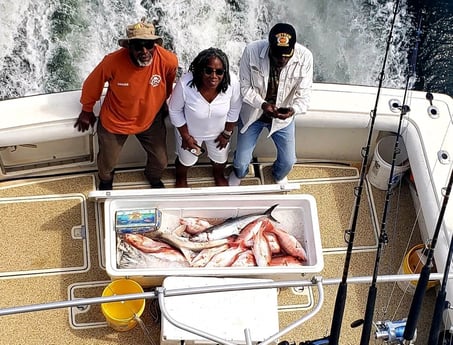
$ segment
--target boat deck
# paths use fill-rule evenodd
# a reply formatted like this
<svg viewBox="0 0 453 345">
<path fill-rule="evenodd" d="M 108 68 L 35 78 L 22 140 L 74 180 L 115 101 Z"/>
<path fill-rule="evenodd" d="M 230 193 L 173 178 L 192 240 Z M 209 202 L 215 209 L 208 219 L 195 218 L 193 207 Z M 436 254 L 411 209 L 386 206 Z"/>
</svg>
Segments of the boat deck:
<svg viewBox="0 0 453 345">
<path fill-rule="evenodd" d="M 3 259 L 0 265 L 0 308 L 37 304 L 81 298 L 98 297 L 110 280 L 105 270 L 102 214 L 102 207 L 87 199 L 88 193 L 96 188 L 96 173 L 70 175 L 0 182 L 0 206 L 3 216 L 0 220 L 1 251 Z M 353 191 L 359 180 L 358 165 L 302 164 L 296 166 L 288 177 L 291 182 L 300 183 L 300 188 L 289 193 L 313 194 L 317 203 L 325 268 L 318 274 L 325 279 L 342 277 L 346 245 L 343 232 L 349 228 L 355 199 Z M 124 332 L 118 332 L 108 327 L 98 305 L 85 308 L 66 308 L 1 316 L 2 332 L 0 344 L 137 344 L 149 343 L 140 327 Z M 397 274 L 405 253 L 421 241 L 417 224 L 417 212 L 412 201 L 408 179 L 403 179 L 401 185 L 396 187 L 392 196 L 387 222 L 389 241 L 383 252 L 379 274 Z M 357 226 L 349 277 L 370 276 L 373 271 L 382 212 L 386 193 L 365 183 Z M 324 285 L 325 301 L 320 312 L 301 326 L 290 332 L 282 339 L 297 343 L 325 336 L 329 333 L 337 289 L 336 285 Z M 278 296 L 280 328 L 285 327 L 313 309 L 317 302 L 318 292 L 312 287 L 303 289 L 281 288 Z M 407 316 L 412 296 L 402 291 L 396 283 L 379 283 L 375 313 L 375 320 L 397 320 Z M 369 284 L 349 284 L 340 344 L 358 344 L 362 327 L 350 328 L 351 322 L 363 318 Z M 114 189 L 149 188 L 142 174 L 142 170 L 121 170 L 115 175 Z M 418 326 L 418 341 L 425 344 L 435 297 L 435 288 L 427 292 Z M 147 301 L 142 319 L 158 344 L 160 331 L 159 313 L 154 301 Z M 194 187 L 213 187 L 210 167 L 201 165 L 189 170 L 189 186 Z M 268 163 L 254 165 L 255 172 L 244 180 L 243 185 L 273 184 Z M 169 166 L 163 180 L 167 188 L 174 186 L 173 168 Z"/>
</svg>

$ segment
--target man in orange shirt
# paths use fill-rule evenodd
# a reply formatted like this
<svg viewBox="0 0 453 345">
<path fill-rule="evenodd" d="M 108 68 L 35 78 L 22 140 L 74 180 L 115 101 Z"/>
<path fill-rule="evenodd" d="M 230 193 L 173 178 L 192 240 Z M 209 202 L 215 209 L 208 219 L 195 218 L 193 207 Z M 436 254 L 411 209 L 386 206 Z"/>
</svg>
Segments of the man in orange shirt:
<svg viewBox="0 0 453 345">
<path fill-rule="evenodd" d="M 164 118 L 168 113 L 166 102 L 171 93 L 178 66 L 178 61 L 175 54 L 161 47 L 162 37 L 155 35 L 155 27 L 143 19 L 139 23 L 127 26 L 126 30 L 127 38 L 119 40 L 119 44 L 122 48 L 108 55 L 97 65 L 84 82 L 80 101 L 82 105 L 82 110 L 74 126 L 80 131 L 84 132 L 94 125 L 96 118 L 93 112 L 94 105 L 100 99 L 105 83 L 108 83 L 107 93 L 101 107 L 97 129 L 99 149 L 97 160 L 100 190 L 111 190 L 113 185 L 114 169 L 117 164 L 121 150 L 128 136 L 135 135 L 147 153 L 147 161 L 144 173 L 147 179 L 153 188 L 164 188 L 161 178 L 168 162 L 166 144 L 166 130 Z"/>
</svg>

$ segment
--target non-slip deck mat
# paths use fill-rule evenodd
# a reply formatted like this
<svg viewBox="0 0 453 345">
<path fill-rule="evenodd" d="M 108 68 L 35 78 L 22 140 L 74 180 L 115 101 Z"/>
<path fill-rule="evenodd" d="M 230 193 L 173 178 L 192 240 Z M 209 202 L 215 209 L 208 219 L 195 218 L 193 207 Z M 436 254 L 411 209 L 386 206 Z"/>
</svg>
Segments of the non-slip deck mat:
<svg viewBox="0 0 453 345">
<path fill-rule="evenodd" d="M 68 308 L 37 312 L 1 317 L 2 329 L 0 345 L 26 345 L 56 344 L 81 345 L 108 344 L 135 345 L 148 343 L 139 326 L 127 332 L 118 332 L 108 327 L 85 329 L 71 329 Z M 68 299 L 68 286 L 76 283 L 96 281 L 100 282 L 110 279 L 104 271 L 97 270 L 92 266 L 88 272 L 65 275 L 52 275 L 25 277 L 18 279 L 0 279 L 0 308 L 14 306 L 59 301 Z M 11 197 L 21 195 L 41 195 L 79 192 L 86 189 L 92 191 L 94 187 L 93 176 L 85 177 L 74 176 L 66 179 L 56 179 L 52 181 L 32 183 L 26 180 L 21 187 L 4 188 L 5 183 L 0 183 L 0 195 Z M 327 335 L 330 327 L 337 286 L 326 286 L 325 291 L 326 301 L 319 314 L 280 339 L 299 342 Z M 368 285 L 350 284 L 348 288 L 347 308 L 342 328 L 341 344 L 356 344 L 360 336 L 361 328 L 350 329 L 350 322 L 363 317 L 363 306 L 367 295 Z M 398 266 L 399 260 L 404 254 L 405 236 L 398 232 L 385 248 L 380 271 L 384 274 Z M 352 256 L 350 277 L 364 274 L 369 275 L 375 258 L 375 251 L 365 252 L 354 251 Z M 324 252 L 325 269 L 319 274 L 325 278 L 341 277 L 344 261 L 344 252 Z M 436 290 L 431 289 L 424 299 L 424 306 L 418 328 L 418 339 L 421 344 L 427 343 L 426 335 L 430 322 L 430 315 L 425 313 L 431 311 Z M 143 314 L 143 320 L 154 337 L 155 343 L 159 343 L 160 327 L 152 320 L 148 301 Z M 304 315 L 312 309 L 279 312 L 281 328 Z M 415 219 L 413 210 L 409 212 L 411 200 L 399 213 L 399 225 L 409 215 L 408 225 Z M 390 299 L 392 286 L 378 284 L 378 298 Z M 381 212 L 384 192 L 373 189 L 373 197 L 377 201 L 377 213 Z M 99 320 L 100 316 L 90 317 L 92 310 L 87 314 L 77 316 L 77 322 L 84 323 Z M 92 291 L 88 289 L 79 289 L 78 296 L 85 297 L 99 293 L 99 287 Z M 383 314 L 382 310 L 377 308 L 375 320 L 385 320 L 391 318 L 393 314 Z M 333 217 L 327 204 L 319 220 L 324 224 L 324 217 Z M 289 304 L 293 302 L 283 293 L 278 303 Z M 92 240 L 92 259 L 98 253 Z M 89 223 L 94 223 L 94 212 L 89 213 Z M 406 296 L 402 303 L 407 306 L 410 302 L 410 296 Z M 314 288 L 314 298 L 316 303 L 317 296 Z M 363 205 L 367 203 L 364 196 L 362 200 Z M 379 299 L 378 306 L 384 305 Z M 395 213 L 392 206 L 391 216 Z M 401 313 L 396 316 L 401 317 L 405 313 Z M 20 252 L 13 257 L 20 256 Z M 302 279 L 311 279 L 306 276 Z M 93 206 L 89 201 L 88 206 Z"/>
<path fill-rule="evenodd" d="M 279 290 L 278 299 L 278 312 L 288 312 L 304 310 L 310 310 L 313 306 L 313 291 L 312 287 L 306 286 L 307 287 L 289 288 L 283 288 Z"/>
<path fill-rule="evenodd" d="M 143 173 L 143 169 L 135 169 L 131 170 L 123 170 L 115 173 L 113 188 L 122 188 L 119 186 L 135 186 L 133 185 L 144 186 L 149 189 L 149 184 Z M 208 164 L 200 164 L 194 166 L 189 169 L 187 174 L 189 187 L 201 181 L 213 181 L 212 170 L 212 166 Z M 166 187 L 173 187 L 175 180 L 175 170 L 174 166 L 169 166 L 164 172 L 162 179 L 163 182 Z M 255 176 L 253 165 L 250 165 L 249 172 L 245 179 L 252 178 Z M 231 165 L 227 165 L 225 169 L 225 176 L 229 175 L 232 169 Z"/>
<path fill-rule="evenodd" d="M 414 207 L 410 192 L 409 180 L 402 180 L 400 185 L 396 186 L 391 192 L 388 199 L 387 214 L 384 224 L 384 228 L 388 241 L 392 246 L 388 245 L 383 247 L 386 254 L 385 258 L 390 258 L 391 261 L 401 262 L 405 254 L 415 245 L 423 243 L 417 221 L 417 212 Z M 383 212 L 385 205 L 387 192 L 376 188 L 368 183 L 368 187 L 375 207 L 377 232 L 379 235 L 383 227 Z M 388 271 L 389 265 L 384 264 L 381 270 L 382 274 L 390 274 L 395 272 Z"/>
<path fill-rule="evenodd" d="M 354 190 L 358 183 L 358 168 L 332 165 L 312 165 L 296 164 L 288 177 L 289 183 L 300 183 L 300 189 L 289 193 L 312 195 L 316 200 L 323 251 L 345 250 L 347 246 L 345 239 L 345 231 L 350 229 L 352 213 L 354 209 L 355 197 Z M 377 238 L 374 221 L 373 206 L 369 201 L 367 188 L 363 188 L 364 192 L 358 214 L 354 245 L 354 249 L 367 249 L 374 248 L 377 244 Z M 263 164 L 259 169 L 263 183 L 273 183 L 270 164 Z"/>
<path fill-rule="evenodd" d="M 149 183 L 143 179 L 142 181 L 132 182 L 113 182 L 113 190 L 130 189 L 149 189 L 150 187 Z M 188 188 L 212 187 L 216 186 L 212 177 L 210 178 L 188 179 Z M 251 185 L 257 185 L 261 184 L 260 179 L 255 177 L 249 177 L 243 179 L 241 183 L 242 186 Z M 165 188 L 174 188 L 175 180 L 163 180 Z"/>
<path fill-rule="evenodd" d="M 70 195 L 66 196 L 55 196 L 0 199 L 0 214 L 4 215 L 0 220 L 0 236 L 2 240 L 0 246 L 3 260 L 0 261 L 0 276 L 18 276 L 32 274 L 42 274 L 56 272 L 73 272 L 85 270 L 89 268 L 88 238 L 86 232 L 86 201 L 83 195 Z"/>
<path fill-rule="evenodd" d="M 352 215 L 355 200 L 354 189 L 357 185 L 357 180 L 351 181 L 342 181 L 307 183 L 301 184 L 299 189 L 290 193 L 307 194 L 312 195 L 316 201 L 321 237 L 323 251 L 341 250 L 345 250 L 347 246 L 345 239 L 345 231 L 350 229 Z M 366 188 L 364 192 L 358 214 L 354 243 L 354 249 L 365 249 L 374 248 L 377 244 L 377 237 L 374 225 L 371 216 L 371 209 L 368 201 Z"/>
<path fill-rule="evenodd" d="M 288 175 L 288 179 L 292 182 L 302 182 L 310 179 L 323 180 L 340 179 L 344 178 L 348 179 L 360 176 L 357 168 L 349 166 L 326 164 L 296 164 Z M 261 163 L 259 170 L 263 183 L 275 183 L 272 174 L 272 164 L 268 163 Z"/>
<path fill-rule="evenodd" d="M 294 330 L 284 336 L 284 340 L 297 342 L 318 339 L 329 335 L 338 285 L 324 285 L 324 303 L 319 313 Z M 364 317 L 367 295 L 368 297 L 369 284 L 349 283 L 348 288 L 339 344 L 356 345 L 360 340 L 362 327 L 351 328 L 351 323 Z M 398 320 L 407 317 L 412 298 L 410 294 L 405 294 L 393 283 L 378 283 L 377 288 L 377 296 L 374 321 Z M 351 258 L 348 278 L 368 276 L 372 275 L 376 252 L 354 252 Z M 432 308 L 436 296 L 435 289 L 427 291 L 424 299 L 422 311 L 418 325 L 418 331 L 417 343 L 426 344 L 432 312 Z M 341 278 L 344 266 L 345 253 L 324 255 L 325 266 L 323 271 L 318 274 L 325 280 L 331 278 Z M 280 324 L 283 328 L 305 315 L 308 311 L 295 311 L 291 313 L 279 313 Z M 317 288 L 313 286 L 314 304 L 318 303 L 319 294 Z M 396 270 L 400 262 L 392 262 L 386 264 Z"/>
<path fill-rule="evenodd" d="M 37 178 L 33 180 L 14 181 L 8 182 L 2 182 L 0 185 L 0 198 L 23 196 L 64 194 L 81 193 L 87 195 L 88 191 L 95 190 L 95 181 L 94 174 L 85 174 L 63 177 L 53 177 Z"/>
</svg>

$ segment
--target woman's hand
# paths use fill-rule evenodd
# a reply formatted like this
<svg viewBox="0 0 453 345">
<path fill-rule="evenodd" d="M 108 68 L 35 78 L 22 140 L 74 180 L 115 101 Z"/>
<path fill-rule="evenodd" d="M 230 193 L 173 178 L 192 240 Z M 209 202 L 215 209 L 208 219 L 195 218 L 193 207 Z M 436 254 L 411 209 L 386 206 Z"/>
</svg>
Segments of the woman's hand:
<svg viewBox="0 0 453 345">
<path fill-rule="evenodd" d="M 216 147 L 219 149 L 224 149 L 228 145 L 231 135 L 230 137 L 226 136 L 223 132 L 218 135 L 218 136 L 215 140 L 216 144 L 217 143 Z"/>
<path fill-rule="evenodd" d="M 182 143 L 181 147 L 186 150 L 196 149 L 197 147 L 197 142 L 191 135 L 187 135 L 183 137 L 182 138 Z"/>
</svg>

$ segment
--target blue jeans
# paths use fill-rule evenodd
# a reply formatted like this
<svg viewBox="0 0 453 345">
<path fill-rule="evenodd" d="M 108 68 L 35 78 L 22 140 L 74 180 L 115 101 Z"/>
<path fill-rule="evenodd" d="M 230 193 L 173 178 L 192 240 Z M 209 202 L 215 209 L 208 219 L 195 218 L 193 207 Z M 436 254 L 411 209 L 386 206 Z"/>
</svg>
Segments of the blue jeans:
<svg viewBox="0 0 453 345">
<path fill-rule="evenodd" d="M 240 132 L 243 126 L 242 121 L 238 120 L 238 130 L 237 144 L 233 164 L 235 174 L 239 178 L 243 178 L 247 175 L 250 162 L 252 161 L 253 153 L 257 143 L 258 138 L 264 127 L 269 131 L 272 124 L 260 121 L 256 121 L 249 127 L 245 133 Z M 273 164 L 272 171 L 272 175 L 276 181 L 280 180 L 287 176 L 296 162 L 295 145 L 295 121 L 292 121 L 290 125 L 273 133 L 271 137 L 277 149 L 277 157 Z"/>
</svg>

